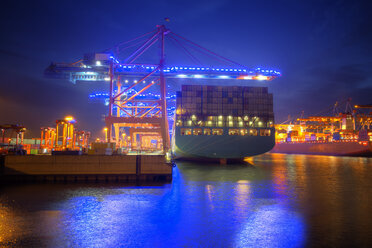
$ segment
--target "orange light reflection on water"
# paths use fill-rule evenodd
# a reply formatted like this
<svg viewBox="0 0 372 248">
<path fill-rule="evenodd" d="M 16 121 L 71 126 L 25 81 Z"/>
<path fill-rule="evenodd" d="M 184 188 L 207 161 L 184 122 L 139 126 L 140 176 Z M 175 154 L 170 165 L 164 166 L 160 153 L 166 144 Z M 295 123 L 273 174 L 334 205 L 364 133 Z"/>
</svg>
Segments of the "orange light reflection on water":
<svg viewBox="0 0 372 248">
<path fill-rule="evenodd" d="M 16 222 L 16 215 L 12 212 L 13 211 L 5 206 L 1 206 L 0 204 L 0 245 L 16 243 L 18 238 L 18 234 L 19 227 Z"/>
<path fill-rule="evenodd" d="M 287 186 L 288 188 L 287 179 L 287 168 L 286 164 L 281 161 L 282 159 L 282 154 L 276 154 L 280 156 L 278 156 L 277 166 L 274 167 L 272 173 L 273 177 L 274 191 L 279 197 L 285 197 L 287 194 Z M 293 161 L 289 161 L 289 163 L 293 163 Z"/>
</svg>

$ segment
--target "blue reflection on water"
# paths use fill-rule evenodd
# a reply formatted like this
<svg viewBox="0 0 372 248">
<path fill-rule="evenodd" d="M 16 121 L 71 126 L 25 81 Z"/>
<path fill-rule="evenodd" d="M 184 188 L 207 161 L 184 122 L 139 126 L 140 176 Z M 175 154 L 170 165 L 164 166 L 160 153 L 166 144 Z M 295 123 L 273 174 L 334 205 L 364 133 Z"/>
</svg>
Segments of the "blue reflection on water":
<svg viewBox="0 0 372 248">
<path fill-rule="evenodd" d="M 301 247 L 304 242 L 304 225 L 300 217 L 295 213 L 287 210 L 279 204 L 275 204 L 273 205 L 263 206 L 259 208 L 251 214 L 236 237 L 235 247 Z"/>
<path fill-rule="evenodd" d="M 103 194 L 71 197 L 65 204 L 63 219 L 63 228 L 66 235 L 64 242 L 67 246 L 78 247 L 248 247 L 296 247 L 303 243 L 304 229 L 301 218 L 282 204 L 282 195 L 277 195 L 270 181 L 260 180 L 240 180 L 236 181 L 220 180 L 190 180 L 175 167 L 172 184 L 160 187 L 134 187 L 114 189 L 112 194 Z"/>
</svg>

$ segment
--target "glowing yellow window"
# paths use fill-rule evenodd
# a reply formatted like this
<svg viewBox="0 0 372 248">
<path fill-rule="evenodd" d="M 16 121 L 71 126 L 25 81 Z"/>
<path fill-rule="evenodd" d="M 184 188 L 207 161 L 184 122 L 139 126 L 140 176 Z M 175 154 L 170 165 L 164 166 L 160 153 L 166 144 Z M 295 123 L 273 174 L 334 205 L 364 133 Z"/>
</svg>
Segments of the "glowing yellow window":
<svg viewBox="0 0 372 248">
<path fill-rule="evenodd" d="M 229 129 L 229 135 L 239 135 L 239 129 Z"/>
<path fill-rule="evenodd" d="M 190 128 L 181 128 L 181 135 L 191 135 L 192 133 L 192 129 Z"/>
<path fill-rule="evenodd" d="M 202 129 L 200 128 L 194 128 L 193 133 L 193 135 L 202 135 Z"/>
<path fill-rule="evenodd" d="M 257 136 L 257 132 L 258 134 L 257 129 L 250 129 L 249 132 L 249 136 Z"/>
<path fill-rule="evenodd" d="M 207 128 L 205 128 L 204 131 L 204 135 L 211 135 L 211 129 Z"/>
<path fill-rule="evenodd" d="M 260 136 L 270 136 L 271 134 L 271 130 L 269 129 L 260 129 Z"/>
<path fill-rule="evenodd" d="M 240 129 L 240 135 L 242 135 L 243 136 L 248 134 L 248 130 L 246 129 Z"/>
<path fill-rule="evenodd" d="M 212 134 L 215 135 L 223 135 L 223 129 L 212 129 Z"/>
</svg>

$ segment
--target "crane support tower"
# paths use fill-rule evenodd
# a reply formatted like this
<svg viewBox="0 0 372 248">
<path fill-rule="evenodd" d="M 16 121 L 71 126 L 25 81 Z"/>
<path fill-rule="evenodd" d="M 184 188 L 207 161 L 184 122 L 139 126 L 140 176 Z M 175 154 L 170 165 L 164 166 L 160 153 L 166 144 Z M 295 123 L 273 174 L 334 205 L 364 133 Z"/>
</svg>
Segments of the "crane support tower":
<svg viewBox="0 0 372 248">
<path fill-rule="evenodd" d="M 110 80 L 109 113 L 105 120 L 108 128 L 108 142 L 111 142 L 112 134 L 112 127 L 115 127 L 115 141 L 118 142 L 120 137 L 119 127 L 135 127 L 139 129 L 138 132 L 146 133 L 153 130 L 160 130 L 161 138 L 163 142 L 163 151 L 167 152 L 170 148 L 169 128 L 168 124 L 166 102 L 166 88 L 164 72 L 164 64 L 165 60 L 164 53 L 164 38 L 168 31 L 163 24 L 157 27 L 157 32 L 144 42 L 143 45 L 127 58 L 128 63 L 134 63 L 135 59 L 137 58 L 153 45 L 158 40 L 160 40 L 160 55 L 159 64 L 155 66 L 153 70 L 144 75 L 137 81 L 122 91 L 122 87 L 121 77 L 115 74 L 115 71 L 120 67 L 121 63 L 115 63 L 115 65 L 113 60 L 110 61 L 110 68 L 109 72 Z M 160 100 L 148 100 L 146 105 L 138 106 L 137 102 L 135 98 L 155 84 L 160 84 Z M 141 87 L 137 92 L 129 97 L 120 98 L 136 86 Z M 140 83 L 152 76 L 155 72 L 159 72 L 158 77 L 144 85 Z M 119 111 L 123 111 L 126 115 L 122 116 Z M 114 93 L 114 84 L 115 84 L 117 91 Z M 114 106 L 115 106 L 117 110 L 114 114 Z M 134 141 L 134 136 L 130 138 Z"/>
<path fill-rule="evenodd" d="M 42 127 L 41 129 L 40 148 L 41 149 L 46 149 L 50 150 L 54 148 L 55 147 L 56 137 L 56 129 L 51 127 Z"/>
<path fill-rule="evenodd" d="M 44 145 L 46 149 L 58 151 L 75 150 L 81 150 L 81 149 L 85 150 L 89 148 L 89 144 L 90 132 L 76 130 L 75 126 L 76 120 L 71 116 L 66 116 L 65 118 L 60 120 L 56 120 L 56 128 L 42 128 L 41 139 L 41 145 Z M 54 142 L 49 138 L 54 137 Z"/>
</svg>

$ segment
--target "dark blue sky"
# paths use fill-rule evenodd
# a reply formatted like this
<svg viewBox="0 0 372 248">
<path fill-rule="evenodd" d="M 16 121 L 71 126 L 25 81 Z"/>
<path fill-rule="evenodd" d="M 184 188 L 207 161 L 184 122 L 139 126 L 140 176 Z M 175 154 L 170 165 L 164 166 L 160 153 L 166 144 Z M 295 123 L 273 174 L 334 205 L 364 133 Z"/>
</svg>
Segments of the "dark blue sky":
<svg viewBox="0 0 372 248">
<path fill-rule="evenodd" d="M 224 0 L 170 1 L 75 1 L 3 1 L 0 10 L 0 25 L 1 29 L 0 50 L 0 123 L 22 123 L 31 130 L 30 134 L 39 135 L 39 126 L 53 126 L 55 120 L 69 114 L 75 115 L 81 128 L 98 133 L 104 125 L 102 117 L 107 111 L 102 104 L 88 102 L 88 96 L 97 85 L 83 84 L 73 85 L 67 81 L 47 79 L 43 77 L 43 70 L 52 62 L 72 62 L 81 58 L 84 53 L 100 51 L 154 29 L 156 24 L 162 23 L 164 17 L 170 17 L 170 22 L 166 24 L 171 30 L 211 50 L 240 63 L 253 68 L 260 66 L 282 70 L 283 77 L 261 85 L 267 85 L 274 94 L 274 107 L 277 123 L 285 120 L 289 114 L 293 116 L 299 115 L 302 110 L 307 114 L 315 114 L 331 105 L 336 101 L 352 97 L 355 104 L 372 104 L 372 20 L 371 15 L 372 5 L 367 1 L 302 1 L 294 0 L 272 1 L 230 1 Z M 247 84 L 254 85 L 255 81 Z"/>
</svg>

